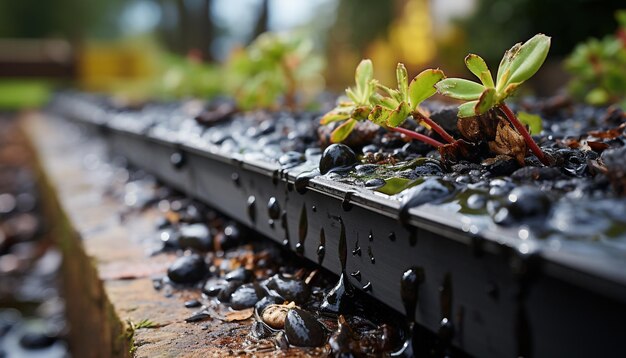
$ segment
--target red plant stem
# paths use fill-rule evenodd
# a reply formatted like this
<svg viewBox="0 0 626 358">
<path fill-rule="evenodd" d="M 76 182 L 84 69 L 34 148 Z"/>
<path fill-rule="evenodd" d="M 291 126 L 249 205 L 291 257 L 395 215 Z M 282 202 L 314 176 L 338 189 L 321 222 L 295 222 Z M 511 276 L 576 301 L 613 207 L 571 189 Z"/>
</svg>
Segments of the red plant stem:
<svg viewBox="0 0 626 358">
<path fill-rule="evenodd" d="M 455 139 L 444 129 L 429 117 L 425 115 L 419 110 L 415 110 L 412 114 L 415 120 L 420 121 L 425 123 L 429 126 L 445 140 L 449 143 L 454 143 Z"/>
<path fill-rule="evenodd" d="M 444 145 L 444 144 L 434 139 L 422 134 L 418 133 L 414 131 L 399 127 L 387 127 L 388 130 L 398 132 L 403 134 L 411 138 L 425 143 L 438 148 Z"/>
<path fill-rule="evenodd" d="M 511 123 L 516 129 L 523 137 L 526 143 L 531 150 L 544 165 L 549 166 L 550 164 L 547 159 L 543 152 L 535 142 L 525 127 L 517 118 L 510 108 L 504 103 L 503 103 L 498 106 L 503 112 Z"/>
</svg>

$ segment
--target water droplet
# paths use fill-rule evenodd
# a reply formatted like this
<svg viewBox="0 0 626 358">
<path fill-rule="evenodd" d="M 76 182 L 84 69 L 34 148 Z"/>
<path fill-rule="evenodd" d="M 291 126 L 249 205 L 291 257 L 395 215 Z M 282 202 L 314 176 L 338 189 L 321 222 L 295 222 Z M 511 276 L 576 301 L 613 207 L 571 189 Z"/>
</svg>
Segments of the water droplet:
<svg viewBox="0 0 626 358">
<path fill-rule="evenodd" d="M 341 205 L 343 210 L 346 211 L 346 212 L 351 210 L 352 208 L 352 204 L 350 203 L 352 196 L 356 193 L 349 191 L 345 193 L 345 194 Z"/>
<path fill-rule="evenodd" d="M 360 282 L 361 280 L 361 273 L 358 269 L 357 271 L 355 271 L 351 273 L 349 274 L 358 281 Z"/>
<path fill-rule="evenodd" d="M 391 356 L 398 357 L 411 357 L 415 356 L 414 342 L 415 328 L 415 315 L 418 302 L 419 285 L 424 281 L 424 273 L 422 268 L 418 267 L 412 267 L 404 272 L 401 278 L 400 287 L 401 289 L 400 294 L 404 306 L 409 328 L 408 336 L 405 340 L 400 350 L 392 353 Z"/>
<path fill-rule="evenodd" d="M 311 209 L 313 212 L 317 212 L 317 208 L 314 204 L 311 208 Z"/>
<path fill-rule="evenodd" d="M 320 231 L 320 238 L 317 251 L 318 260 L 318 264 L 322 264 L 325 254 L 325 240 L 326 242 L 324 229 L 322 228 Z"/>
<path fill-rule="evenodd" d="M 363 290 L 367 292 L 372 290 L 372 286 L 371 282 L 368 281 L 362 288 Z"/>
<path fill-rule="evenodd" d="M 345 271 L 346 267 L 347 255 L 347 241 L 346 237 L 345 226 L 342 219 L 341 221 L 340 219 L 340 234 L 338 246 L 338 252 L 339 258 L 341 265 L 342 272 Z"/>
<path fill-rule="evenodd" d="M 279 170 L 274 170 L 272 173 L 272 183 L 276 186 L 278 185 L 279 179 Z"/>
<path fill-rule="evenodd" d="M 231 175 L 231 179 L 236 186 L 239 187 L 241 185 L 240 181 L 240 177 L 238 173 L 234 172 Z"/>
<path fill-rule="evenodd" d="M 372 232 L 371 229 L 368 236 L 368 240 L 371 242 L 373 241 L 374 237 Z"/>
<path fill-rule="evenodd" d="M 295 180 L 294 183 L 295 189 L 298 193 L 303 194 L 305 193 L 310 180 L 320 174 L 318 170 L 314 170 L 309 172 L 304 172 L 298 175 Z"/>
<path fill-rule="evenodd" d="M 281 218 L 281 222 L 282 228 L 283 228 L 285 233 L 285 237 L 282 244 L 289 249 L 290 245 L 290 239 L 288 227 L 287 216 L 287 212 L 283 210 Z"/>
<path fill-rule="evenodd" d="M 415 315 L 418 302 L 419 285 L 424 281 L 424 270 L 420 267 L 412 267 L 404 272 L 401 278 L 401 291 L 400 293 L 407 317 L 410 322 L 415 322 Z"/>
<path fill-rule="evenodd" d="M 255 196 L 252 195 L 248 197 L 247 202 L 247 209 L 248 215 L 253 224 L 254 223 L 256 222 L 256 200 Z"/>
<path fill-rule="evenodd" d="M 299 241 L 296 246 L 296 252 L 303 255 L 304 249 L 304 244 L 306 237 L 308 229 L 308 221 L 306 209 L 306 206 L 303 204 L 300 215 L 299 226 L 298 231 L 299 237 Z"/>
<path fill-rule="evenodd" d="M 268 202 L 267 206 L 268 210 L 268 215 L 271 219 L 275 220 L 279 219 L 281 212 L 280 205 L 276 198 L 275 197 L 271 197 Z"/>
<path fill-rule="evenodd" d="M 375 264 L 375 258 L 373 254 L 372 247 L 373 246 L 368 246 L 368 256 L 370 259 L 371 264 Z"/>
<path fill-rule="evenodd" d="M 178 151 L 171 154 L 170 159 L 170 163 L 177 169 L 178 169 L 182 168 L 185 163 L 185 160 L 184 153 Z"/>
<path fill-rule="evenodd" d="M 354 256 L 359 255 L 357 256 L 361 256 L 361 249 L 359 244 L 359 240 L 357 239 L 355 243 L 355 246 L 353 250 L 352 251 L 352 255 Z"/>
<path fill-rule="evenodd" d="M 396 236 L 395 232 L 390 232 L 388 235 L 388 237 L 390 241 L 394 241 L 396 240 Z"/>
<path fill-rule="evenodd" d="M 451 342 L 454 336 L 454 326 L 451 321 L 452 313 L 452 284 L 451 275 L 449 272 L 445 274 L 443 282 L 439 289 L 440 293 L 440 302 L 441 316 L 442 318 L 438 332 L 439 337 L 441 340 L 443 355 L 449 355 L 448 353 L 451 347 Z"/>
</svg>

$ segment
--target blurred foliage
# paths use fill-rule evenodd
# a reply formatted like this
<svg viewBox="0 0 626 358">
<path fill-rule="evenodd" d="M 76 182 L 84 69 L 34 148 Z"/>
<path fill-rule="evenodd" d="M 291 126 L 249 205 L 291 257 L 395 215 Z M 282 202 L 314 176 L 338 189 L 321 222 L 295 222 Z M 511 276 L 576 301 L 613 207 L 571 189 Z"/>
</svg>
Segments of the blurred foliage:
<svg viewBox="0 0 626 358">
<path fill-rule="evenodd" d="M 616 10 L 624 7 L 624 0 L 596 0 L 592 1 L 582 0 L 480 0 L 474 14 L 465 20 L 459 20 L 459 24 L 466 37 L 465 46 L 475 52 L 481 53 L 487 62 L 495 67 L 501 55 L 501 49 L 509 47 L 511 43 L 515 43 L 525 38 L 529 38 L 536 33 L 545 33 L 553 37 L 553 46 L 551 52 L 553 56 L 563 56 L 569 53 L 581 39 L 591 36 L 602 36 L 613 31 L 616 25 L 613 14 Z"/>
<path fill-rule="evenodd" d="M 233 95 L 239 107 L 243 109 L 260 108 L 277 108 L 281 99 L 287 107 L 293 108 L 297 105 L 304 106 L 310 103 L 314 96 L 322 90 L 324 83 L 321 75 L 324 65 L 323 59 L 313 53 L 313 44 L 303 37 L 288 34 L 270 33 L 264 33 L 259 36 L 249 47 L 234 54 L 226 65 L 226 83 L 228 92 Z"/>
<path fill-rule="evenodd" d="M 31 108 L 43 106 L 48 100 L 51 92 L 51 85 L 48 81 L 42 80 L 37 80 L 14 79 L 10 80 L 0 80 L 0 109 L 7 110 L 14 110 L 24 108 Z"/>
<path fill-rule="evenodd" d="M 159 79 L 157 83 L 157 92 L 159 97 L 167 99 L 188 97 L 211 98 L 224 93 L 222 73 L 216 65 L 204 63 L 192 57 L 182 57 L 174 55 L 165 55 L 161 65 L 163 74 Z"/>
<path fill-rule="evenodd" d="M 0 1 L 0 37 L 29 38 L 62 37 L 72 39 L 81 38 L 85 35 L 96 36 L 102 38 L 111 38 L 120 34 L 117 30 L 118 16 L 125 2 L 121 0 L 58 0 L 52 1 L 26 0 L 10 1 Z"/>
<path fill-rule="evenodd" d="M 340 3 L 337 16 L 338 20 L 335 24 L 332 32 L 339 37 L 355 50 L 359 51 L 367 47 L 370 42 L 380 36 L 386 35 L 388 29 L 395 15 L 393 1 L 367 0 L 341 0 Z"/>
<path fill-rule="evenodd" d="M 626 110 L 626 10 L 617 12 L 616 17 L 620 24 L 615 35 L 608 35 L 601 39 L 592 38 L 584 43 L 579 44 L 565 62 L 565 67 L 574 76 L 567 87 L 572 94 L 592 105 L 603 105 L 611 103 L 619 103 Z"/>
</svg>

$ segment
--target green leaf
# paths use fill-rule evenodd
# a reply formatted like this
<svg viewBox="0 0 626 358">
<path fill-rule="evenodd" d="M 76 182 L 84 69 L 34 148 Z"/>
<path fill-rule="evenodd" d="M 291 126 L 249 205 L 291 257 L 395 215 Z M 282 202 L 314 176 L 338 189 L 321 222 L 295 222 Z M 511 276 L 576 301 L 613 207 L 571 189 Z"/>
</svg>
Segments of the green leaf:
<svg viewBox="0 0 626 358">
<path fill-rule="evenodd" d="M 507 68 L 510 72 L 510 74 L 504 83 L 500 83 L 500 79 L 498 79 L 498 88 L 502 89 L 513 83 L 520 84 L 527 80 L 537 72 L 544 62 L 547 56 L 550 46 L 550 37 L 542 34 L 538 34 L 519 47 L 515 46 L 505 54 L 509 61 Z"/>
<path fill-rule="evenodd" d="M 414 110 L 426 99 L 435 94 L 437 90 L 434 86 L 445 77 L 443 71 L 436 69 L 427 69 L 418 74 L 411 82 L 408 89 L 411 110 Z"/>
<path fill-rule="evenodd" d="M 387 121 L 387 125 L 391 127 L 396 127 L 405 121 L 409 114 L 410 114 L 411 110 L 406 102 L 401 102 L 397 108 L 391 112 Z"/>
<path fill-rule="evenodd" d="M 342 124 L 333 131 L 330 138 L 331 142 L 336 143 L 341 142 L 347 138 L 354 128 L 358 122 L 352 118 Z"/>
<path fill-rule="evenodd" d="M 399 106 L 400 102 L 390 97 L 384 97 L 381 101 L 381 105 L 386 108 L 392 110 L 393 110 Z"/>
<path fill-rule="evenodd" d="M 493 79 L 490 71 L 487 66 L 486 62 L 479 56 L 475 54 L 470 54 L 466 56 L 465 61 L 467 67 L 473 74 L 479 78 L 482 84 L 486 87 L 494 87 Z"/>
<path fill-rule="evenodd" d="M 518 53 L 522 45 L 521 43 L 518 43 L 506 51 L 499 65 L 497 73 L 496 84 L 496 88 L 499 92 L 501 90 L 507 82 L 510 77 L 510 67 L 512 58 Z"/>
<path fill-rule="evenodd" d="M 509 97 L 513 94 L 518 87 L 519 87 L 520 83 L 511 83 L 506 86 L 506 88 L 500 93 L 498 93 L 498 99 L 500 102 Z"/>
<path fill-rule="evenodd" d="M 385 97 L 379 94 L 375 93 L 372 96 L 370 101 L 372 105 L 378 105 L 391 110 L 396 109 L 400 102 L 390 97 Z"/>
<path fill-rule="evenodd" d="M 390 88 L 378 83 L 376 83 L 377 88 L 384 92 L 390 97 L 399 103 L 403 101 L 401 93 L 398 91 Z"/>
<path fill-rule="evenodd" d="M 360 100 L 359 95 L 356 94 L 352 88 L 347 88 L 345 91 L 346 94 L 352 102 L 357 103 L 359 103 Z"/>
<path fill-rule="evenodd" d="M 466 100 L 477 100 L 486 87 L 483 86 L 475 82 L 464 79 L 456 78 L 447 78 L 438 82 L 435 86 L 439 92 L 443 95 L 457 99 Z"/>
<path fill-rule="evenodd" d="M 370 112 L 371 112 L 372 108 L 369 106 L 362 106 L 355 108 L 353 112 L 352 113 L 351 118 L 353 118 L 357 120 L 367 120 Z"/>
<path fill-rule="evenodd" d="M 372 61 L 368 59 L 363 59 L 359 64 L 356 69 L 355 73 L 356 93 L 358 95 L 358 99 L 357 103 L 362 104 L 367 103 L 368 99 L 371 94 L 371 88 L 370 83 L 373 78 L 373 66 Z"/>
<path fill-rule="evenodd" d="M 345 120 L 349 118 L 350 118 L 350 114 L 351 110 L 346 112 L 345 113 L 342 108 L 341 112 L 340 110 L 333 110 L 327 113 L 321 118 L 320 123 L 321 125 L 325 125 L 330 123 L 333 122 Z"/>
<path fill-rule="evenodd" d="M 478 103 L 478 100 L 473 100 L 475 101 L 470 101 L 459 105 L 458 110 L 458 117 L 462 118 L 475 116 L 475 107 Z"/>
<path fill-rule="evenodd" d="M 540 116 L 521 111 L 517 113 L 517 117 L 520 122 L 528 126 L 530 130 L 530 134 L 539 134 L 543 130 L 542 123 L 542 119 Z"/>
<path fill-rule="evenodd" d="M 494 88 L 486 88 L 481 95 L 478 101 L 475 106 L 474 111 L 476 115 L 484 114 L 486 112 L 490 109 L 493 108 L 496 103 L 496 92 Z"/>
<path fill-rule="evenodd" d="M 396 71 L 397 83 L 398 92 L 400 93 L 402 101 L 408 101 L 408 74 L 406 68 L 403 63 L 398 63 Z"/>
<path fill-rule="evenodd" d="M 393 177 L 385 179 L 384 178 L 385 184 L 376 190 L 382 193 L 389 195 L 394 195 L 399 193 L 402 191 L 412 187 L 422 182 L 422 180 L 416 179 L 408 179 L 400 177 Z"/>
<path fill-rule="evenodd" d="M 606 104 L 610 99 L 609 95 L 605 89 L 598 87 L 595 88 L 589 91 L 585 97 L 585 101 L 590 104 L 592 105 L 596 105 L 597 106 Z"/>
<path fill-rule="evenodd" d="M 369 120 L 378 125 L 386 125 L 386 124 L 391 112 L 390 110 L 386 109 L 379 105 L 376 105 L 370 113 L 368 117 Z"/>
</svg>

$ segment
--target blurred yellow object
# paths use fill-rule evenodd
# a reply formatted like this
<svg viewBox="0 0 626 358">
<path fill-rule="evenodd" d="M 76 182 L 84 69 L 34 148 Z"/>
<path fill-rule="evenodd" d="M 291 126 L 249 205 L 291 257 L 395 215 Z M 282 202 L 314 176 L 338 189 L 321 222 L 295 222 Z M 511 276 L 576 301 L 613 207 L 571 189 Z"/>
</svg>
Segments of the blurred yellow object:
<svg viewBox="0 0 626 358">
<path fill-rule="evenodd" d="M 368 56 L 377 64 L 377 68 L 385 72 L 377 74 L 383 83 L 393 83 L 395 79 L 395 66 L 398 61 L 405 64 L 409 70 L 416 73 L 434 59 L 436 55 L 436 46 L 429 4 L 427 0 L 408 0 L 404 6 L 400 16 L 391 23 L 387 39 L 378 39 L 371 44 L 367 52 Z"/>
<path fill-rule="evenodd" d="M 135 46 L 128 43 L 89 43 L 79 51 L 78 60 L 78 79 L 80 86 L 87 90 L 94 91 L 109 91 L 114 90 L 122 83 L 135 82 L 133 81 L 143 82 L 154 77 L 157 72 L 157 66 L 155 58 L 158 57 L 158 50 L 149 45 Z"/>
</svg>

